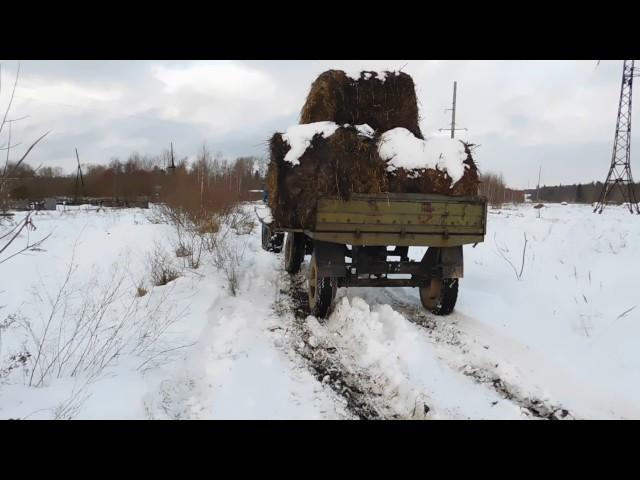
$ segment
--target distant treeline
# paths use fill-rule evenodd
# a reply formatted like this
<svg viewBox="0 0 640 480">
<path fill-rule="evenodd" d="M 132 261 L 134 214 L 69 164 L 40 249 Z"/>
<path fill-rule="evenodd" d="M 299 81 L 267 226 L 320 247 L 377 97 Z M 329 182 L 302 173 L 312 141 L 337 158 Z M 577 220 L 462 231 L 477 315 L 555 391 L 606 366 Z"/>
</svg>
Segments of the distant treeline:
<svg viewBox="0 0 640 480">
<path fill-rule="evenodd" d="M 8 184 L 7 192 L 10 199 L 19 200 L 38 200 L 48 197 L 69 197 L 73 198 L 100 197 L 122 200 L 134 200 L 140 196 L 162 201 L 178 196 L 187 197 L 185 191 L 199 203 L 204 203 L 213 196 L 226 195 L 235 199 L 246 197 L 249 190 L 262 188 L 265 161 L 256 157 L 242 157 L 229 161 L 219 154 L 214 157 L 204 146 L 191 163 L 186 157 L 175 161 L 175 169 L 165 168 L 171 164 L 169 152 L 154 156 L 132 153 L 127 160 L 112 159 L 108 165 L 90 165 L 82 167 L 82 179 L 77 172 L 65 173 L 61 168 L 43 167 L 36 170 L 28 164 L 9 165 L 7 170 Z"/>
<path fill-rule="evenodd" d="M 541 186 L 539 190 L 539 195 L 536 194 L 536 189 L 525 190 L 526 193 L 530 194 L 530 198 L 535 202 L 538 197 L 540 202 L 559 202 L 592 204 L 598 201 L 603 188 L 603 182 L 593 182 L 586 184 L 559 185 L 557 186 Z M 623 199 L 617 187 L 609 193 L 607 201 L 613 203 L 622 203 Z M 640 198 L 640 184 L 634 184 L 634 190 L 637 198 Z"/>
<path fill-rule="evenodd" d="M 490 172 L 485 172 L 480 175 L 480 179 L 479 194 L 487 198 L 490 204 L 495 205 L 500 205 L 504 203 L 520 203 L 524 202 L 524 191 L 511 189 L 507 187 L 502 174 L 497 174 Z"/>
<path fill-rule="evenodd" d="M 75 172 L 64 172 L 61 168 L 45 166 L 36 170 L 24 163 L 17 167 L 9 164 L 7 172 L 9 179 L 7 191 L 10 200 L 39 200 L 49 197 L 88 198 L 108 198 L 122 201 L 135 200 L 140 197 L 146 197 L 151 200 L 179 204 L 192 210 L 218 208 L 223 204 L 257 198 L 248 191 L 263 189 L 266 170 L 266 159 L 257 157 L 240 157 L 233 160 L 225 159 L 220 153 L 214 156 L 203 146 L 191 162 L 185 157 L 175 160 L 175 169 L 166 168 L 171 164 L 171 153 L 167 151 L 155 156 L 132 153 L 126 161 L 112 159 L 108 165 L 88 165 L 82 167 L 82 178 Z M 525 202 L 525 191 L 508 188 L 501 173 L 484 172 L 480 177 L 479 194 L 488 198 L 489 202 L 494 205 Z M 579 185 L 540 188 L 540 201 L 594 202 L 600 192 L 601 184 Z"/>
</svg>

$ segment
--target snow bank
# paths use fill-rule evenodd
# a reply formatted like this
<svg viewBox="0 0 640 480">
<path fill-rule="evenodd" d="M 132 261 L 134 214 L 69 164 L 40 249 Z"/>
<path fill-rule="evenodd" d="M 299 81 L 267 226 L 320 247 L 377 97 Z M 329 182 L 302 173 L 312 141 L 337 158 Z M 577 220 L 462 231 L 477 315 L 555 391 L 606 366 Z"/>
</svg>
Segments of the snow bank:
<svg viewBox="0 0 640 480">
<path fill-rule="evenodd" d="M 631 215 L 624 207 L 608 207 L 602 215 L 593 214 L 589 205 L 546 204 L 538 219 L 538 211 L 526 204 L 522 206 L 489 211 L 486 240 L 475 248 L 465 247 L 465 278 L 461 280 L 456 312 L 446 321 L 454 322 L 488 364 L 499 365 L 501 377 L 542 398 L 551 398 L 581 417 L 595 419 L 640 418 L 640 384 L 637 380 L 640 367 L 638 340 L 640 333 L 640 307 L 637 290 L 639 279 L 637 246 L 640 242 L 640 217 Z M 512 268 L 499 252 L 520 268 L 523 254 L 525 232 L 527 240 L 522 278 L 518 280 Z M 426 249 L 410 249 L 411 259 L 419 260 Z M 419 304 L 417 290 L 405 289 L 415 304 Z"/>
<path fill-rule="evenodd" d="M 263 223 L 267 223 L 268 224 L 273 222 L 273 219 L 272 212 L 269 206 L 265 205 L 260 205 L 256 207 L 256 213 L 258 217 Z"/>
<path fill-rule="evenodd" d="M 11 278 L 11 282 L 2 282 L 0 290 L 0 394 L 0 419 L 13 418 L 47 419 L 55 418 L 102 419 L 290 418 L 309 419 L 343 418 L 347 415 L 331 394 L 305 369 L 275 343 L 273 337 L 279 335 L 279 320 L 271 307 L 279 288 L 277 282 L 281 257 L 261 250 L 260 228 L 254 228 L 250 235 L 236 235 L 230 229 L 228 246 L 239 259 L 239 291 L 236 297 L 230 293 L 224 272 L 215 268 L 210 257 L 205 260 L 197 271 L 184 270 L 181 277 L 162 287 L 153 287 L 148 282 L 148 255 L 157 241 L 171 253 L 175 232 L 170 226 L 150 222 L 151 211 L 132 209 L 98 211 L 94 208 L 67 207 L 66 211 L 41 212 L 33 218 L 41 235 L 53 233 L 41 250 L 16 257 L 2 266 L 2 277 Z M 72 258 L 77 265 L 69 289 L 76 290 L 78 285 L 93 293 L 90 299 L 98 301 L 104 293 L 100 286 L 114 283 L 110 267 L 114 263 L 129 272 L 119 293 L 126 306 L 134 300 L 155 310 L 156 293 L 165 295 L 177 318 L 164 332 L 164 340 L 142 358 L 129 354 L 121 355 L 98 377 L 89 382 L 82 374 L 72 378 L 56 374 L 40 388 L 28 386 L 28 367 L 10 359 L 24 351 L 25 330 L 16 323 L 7 324 L 7 316 L 15 312 L 18 318 L 30 321 L 38 333 L 51 308 L 46 298 L 54 297 Z M 136 300 L 136 287 L 142 283 L 150 292 Z M 57 323 L 49 330 L 58 336 L 62 326 Z M 62 306 L 53 321 L 62 318 Z M 255 204 L 246 207 L 253 216 Z M 117 314 L 115 308 L 106 315 Z M 74 309 L 67 318 L 73 320 Z M 148 359 L 144 369 L 139 366 Z"/>
<path fill-rule="evenodd" d="M 416 288 L 340 289 L 335 311 L 323 325 L 311 316 L 305 322 L 317 340 L 338 347 L 334 355 L 352 372 L 365 371 L 373 383 L 365 385 L 391 415 L 408 418 L 531 418 L 491 386 L 495 380 L 503 381 L 522 398 L 538 398 L 566 408 L 577 418 L 640 418 L 640 357 L 637 338 L 640 334 L 640 307 L 637 294 L 640 221 L 623 207 L 608 207 L 603 215 L 594 215 L 589 206 L 547 204 L 541 215 L 529 205 L 489 211 L 487 241 L 465 251 L 465 272 L 455 313 L 445 319 L 424 315 L 428 328 L 409 322 L 412 310 L 422 311 Z M 290 327 L 292 319 L 283 318 L 273 304 L 287 295 L 280 280 L 283 256 L 261 251 L 259 227 L 249 235 L 232 237 L 242 262 L 238 296 L 230 295 L 223 274 L 205 261 L 200 269 L 173 281 L 169 297 L 186 316 L 172 327 L 168 339 L 176 348 L 172 361 L 142 372 L 137 367 L 140 359 L 121 356 L 104 377 L 84 386 L 84 379 L 59 378 L 40 388 L 25 386 L 21 366 L 0 380 L 0 418 L 52 418 L 58 405 L 70 405 L 75 418 L 342 418 L 349 416 L 324 385 L 311 374 L 290 349 L 290 342 L 301 341 Z M 100 212 L 72 208 L 65 212 L 41 212 L 35 219 L 39 234 L 54 233 L 42 249 L 3 264 L 2 303 L 1 322 L 13 311 L 38 324 L 49 309 L 36 312 L 30 288 L 51 294 L 60 283 L 73 250 L 78 268 L 73 279 L 90 287 L 93 277 L 109 282 L 109 265 L 117 261 L 131 270 L 130 296 L 145 275 L 146 254 L 156 240 L 170 245 L 171 228 L 149 222 L 145 211 L 131 209 Z M 22 351 L 22 336 L 16 324 L 1 329 L 0 372 L 12 354 Z M 518 280 L 508 262 L 521 262 L 525 232 L 528 239 L 523 274 Z M 480 369 L 488 380 L 480 384 L 469 373 Z M 410 248 L 410 258 L 420 260 L 426 249 Z"/>
<path fill-rule="evenodd" d="M 408 170 L 425 169 L 434 169 L 445 170 L 451 178 L 453 185 L 464 176 L 466 154 L 462 143 L 458 140 L 447 138 L 432 138 L 426 141 L 415 137 L 409 130 L 402 128 L 395 128 L 382 134 L 379 141 L 378 150 L 382 159 L 388 161 L 388 171 L 393 171 L 400 167 Z"/>
<path fill-rule="evenodd" d="M 352 368 L 364 369 L 374 378 L 390 414 L 403 418 L 425 418 L 423 412 L 416 411 L 416 405 L 424 404 L 429 412 L 426 418 L 500 418 L 519 419 L 524 417 L 516 406 L 498 396 L 495 391 L 484 388 L 441 361 L 439 353 L 429 341 L 422 328 L 412 323 L 388 305 L 367 302 L 361 298 L 351 295 L 338 300 L 335 310 L 326 323 L 328 332 L 341 350 L 344 358 L 353 362 Z M 323 334 L 322 330 L 316 327 L 314 334 L 320 338 Z M 464 411 L 460 412 L 460 404 L 464 404 Z"/>
</svg>

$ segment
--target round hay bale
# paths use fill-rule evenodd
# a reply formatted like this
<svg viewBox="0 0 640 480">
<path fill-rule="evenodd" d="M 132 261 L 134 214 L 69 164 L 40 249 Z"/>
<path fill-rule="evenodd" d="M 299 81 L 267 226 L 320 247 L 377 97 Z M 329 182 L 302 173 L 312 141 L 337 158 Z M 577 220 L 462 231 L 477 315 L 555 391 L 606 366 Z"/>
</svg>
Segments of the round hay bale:
<svg viewBox="0 0 640 480">
<path fill-rule="evenodd" d="M 423 138 L 419 125 L 419 115 L 414 81 L 408 74 L 401 72 L 385 72 L 380 75 L 376 72 L 361 72 L 358 79 L 349 78 L 343 70 L 330 70 L 323 73 L 313 82 L 300 116 L 300 123 L 305 124 L 323 121 L 332 121 L 339 124 L 348 124 L 355 125 L 366 124 L 379 133 L 398 127 L 406 128 L 419 138 Z"/>
<path fill-rule="evenodd" d="M 355 118 L 353 114 L 356 105 L 349 104 L 352 100 L 350 94 L 350 85 L 352 81 L 343 70 L 329 70 L 319 75 L 312 85 L 300 115 L 300 123 L 303 124 L 313 123 L 321 121 L 331 121 L 341 124 L 353 124 Z"/>
<path fill-rule="evenodd" d="M 419 113 L 415 85 L 411 76 L 403 72 L 393 72 L 387 71 L 380 74 L 376 72 L 361 72 L 359 78 L 353 84 L 356 108 L 354 120 L 356 124 L 367 124 L 378 132 L 384 132 L 399 127 L 405 128 L 413 133 L 417 138 L 424 139 L 419 126 Z"/>
</svg>

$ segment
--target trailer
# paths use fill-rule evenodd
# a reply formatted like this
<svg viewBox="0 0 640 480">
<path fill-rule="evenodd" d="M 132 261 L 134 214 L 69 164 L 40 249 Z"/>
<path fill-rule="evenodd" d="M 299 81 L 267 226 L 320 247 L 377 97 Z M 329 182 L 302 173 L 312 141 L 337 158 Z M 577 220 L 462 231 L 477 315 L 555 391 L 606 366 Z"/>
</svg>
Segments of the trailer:
<svg viewBox="0 0 640 480">
<path fill-rule="evenodd" d="M 329 314 L 338 287 L 419 287 L 421 303 L 429 311 L 438 315 L 449 315 L 453 310 L 457 301 L 459 279 L 463 277 L 463 245 L 483 242 L 486 233 L 487 201 L 482 197 L 453 197 L 441 195 L 398 193 L 380 194 L 354 194 L 347 200 L 329 196 L 321 197 L 317 204 L 314 229 L 299 229 L 276 225 L 269 215 L 258 215 L 262 228 L 262 248 L 268 251 L 281 252 L 284 248 L 284 265 L 287 272 L 294 274 L 299 272 L 305 255 L 311 255 L 308 273 L 308 300 L 311 314 L 323 319 Z M 421 261 L 410 260 L 408 254 L 410 246 L 428 248 Z"/>
</svg>

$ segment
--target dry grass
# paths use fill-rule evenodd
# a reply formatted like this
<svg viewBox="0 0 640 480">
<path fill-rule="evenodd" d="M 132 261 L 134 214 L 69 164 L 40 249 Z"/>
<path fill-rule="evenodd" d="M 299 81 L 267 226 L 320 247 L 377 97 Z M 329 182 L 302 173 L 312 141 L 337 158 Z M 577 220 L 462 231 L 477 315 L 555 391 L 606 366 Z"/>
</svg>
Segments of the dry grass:
<svg viewBox="0 0 640 480">
<path fill-rule="evenodd" d="M 136 296 L 139 297 L 144 297 L 148 292 L 146 288 L 142 284 L 137 287 L 136 288 Z"/>
</svg>

